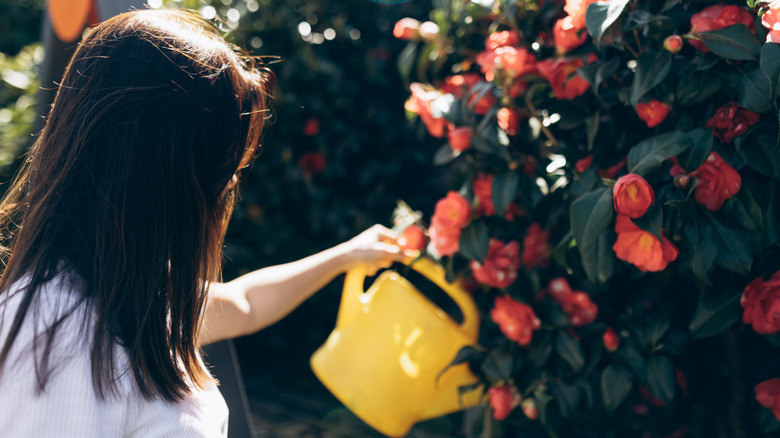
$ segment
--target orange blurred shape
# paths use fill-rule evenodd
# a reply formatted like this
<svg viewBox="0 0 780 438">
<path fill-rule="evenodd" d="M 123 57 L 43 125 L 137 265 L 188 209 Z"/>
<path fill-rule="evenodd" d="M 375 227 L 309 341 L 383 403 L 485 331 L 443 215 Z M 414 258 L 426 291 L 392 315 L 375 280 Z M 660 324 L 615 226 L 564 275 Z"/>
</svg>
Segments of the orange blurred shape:
<svg viewBox="0 0 780 438">
<path fill-rule="evenodd" d="M 81 34 L 87 24 L 91 14 L 95 15 L 93 0 L 49 0 L 47 6 L 52 28 L 55 34 L 61 41 L 68 42 L 76 41 Z"/>
</svg>

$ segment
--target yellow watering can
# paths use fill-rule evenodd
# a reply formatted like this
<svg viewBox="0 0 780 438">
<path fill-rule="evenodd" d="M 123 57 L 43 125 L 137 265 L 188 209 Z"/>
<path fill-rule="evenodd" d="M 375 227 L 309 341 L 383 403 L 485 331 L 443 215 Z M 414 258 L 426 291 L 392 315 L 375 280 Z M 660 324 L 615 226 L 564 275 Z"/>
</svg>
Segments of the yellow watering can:
<svg viewBox="0 0 780 438">
<path fill-rule="evenodd" d="M 444 269 L 429 259 L 423 258 L 412 263 L 412 268 L 430 280 L 448 294 L 461 310 L 464 320 L 460 325 L 427 298 L 404 277 L 391 270 L 382 272 L 368 290 L 364 293 L 365 266 L 347 272 L 336 326 L 327 340 L 311 357 L 311 366 L 320 381 L 351 411 L 376 430 L 388 436 L 400 437 L 406 435 L 416 422 L 437 417 L 476 405 L 480 402 L 482 391 L 476 390 L 459 395 L 458 387 L 474 384 L 478 381 L 466 364 L 456 365 L 444 371 L 462 347 L 476 343 L 479 325 L 478 310 L 471 296 L 458 285 L 446 282 Z"/>
</svg>

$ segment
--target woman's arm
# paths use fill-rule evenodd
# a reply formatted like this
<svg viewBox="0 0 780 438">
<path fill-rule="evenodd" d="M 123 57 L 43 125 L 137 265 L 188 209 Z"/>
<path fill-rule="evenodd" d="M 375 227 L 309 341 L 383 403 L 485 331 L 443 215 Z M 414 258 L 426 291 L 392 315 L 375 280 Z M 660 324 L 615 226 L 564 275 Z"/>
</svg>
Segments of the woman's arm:
<svg viewBox="0 0 780 438">
<path fill-rule="evenodd" d="M 297 261 L 253 271 L 227 283 L 213 284 L 210 304 L 207 308 L 200 336 L 200 345 L 253 333 L 278 321 L 288 314 L 305 300 L 340 274 L 363 262 L 375 270 L 389 266 L 394 262 L 412 258 L 417 254 L 404 254 L 395 243 L 395 233 L 380 225 L 376 225 L 344 243 Z"/>
</svg>

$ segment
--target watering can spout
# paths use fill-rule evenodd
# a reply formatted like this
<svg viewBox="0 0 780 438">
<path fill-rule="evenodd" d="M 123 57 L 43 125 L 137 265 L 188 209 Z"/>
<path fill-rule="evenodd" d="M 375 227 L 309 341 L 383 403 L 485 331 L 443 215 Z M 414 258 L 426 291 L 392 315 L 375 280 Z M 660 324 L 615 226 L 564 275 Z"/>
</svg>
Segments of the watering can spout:
<svg viewBox="0 0 780 438">
<path fill-rule="evenodd" d="M 479 317 L 473 298 L 456 283 L 447 283 L 443 267 L 423 257 L 410 266 L 444 291 L 461 310 L 464 319 L 460 324 L 430 300 L 405 278 L 395 271 L 385 271 L 378 276 L 368 290 L 363 291 L 367 268 L 362 266 L 347 273 L 336 326 L 328 339 L 311 357 L 311 366 L 316 376 L 342 403 L 372 427 L 388 436 L 404 436 L 416 422 L 444 415 L 476 405 L 481 401 L 481 390 L 463 393 L 460 389 L 465 386 L 473 386 L 479 382 L 465 363 L 448 367 L 460 349 L 477 341 Z"/>
</svg>

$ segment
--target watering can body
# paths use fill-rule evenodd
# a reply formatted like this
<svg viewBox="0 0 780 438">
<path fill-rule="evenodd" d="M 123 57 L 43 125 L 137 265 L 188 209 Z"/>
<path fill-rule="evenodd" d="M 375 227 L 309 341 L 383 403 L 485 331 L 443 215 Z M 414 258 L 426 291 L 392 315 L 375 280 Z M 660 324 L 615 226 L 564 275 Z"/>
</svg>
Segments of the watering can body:
<svg viewBox="0 0 780 438">
<path fill-rule="evenodd" d="M 459 307 L 463 315 L 463 322 L 459 324 L 426 297 L 405 278 L 393 271 L 386 271 L 379 275 L 368 291 L 364 292 L 365 267 L 350 271 L 347 276 L 336 326 L 325 343 L 311 357 L 311 368 L 323 384 L 348 408 L 366 423 L 385 435 L 398 437 L 406 435 L 416 422 L 440 416 L 473 406 L 480 402 L 482 391 L 476 390 L 461 394 L 460 387 L 477 383 L 477 379 L 464 363 L 447 368 L 462 346 L 476 344 L 479 324 L 478 311 L 470 295 L 456 284 L 446 283 L 442 267 L 427 259 L 420 259 L 411 266 L 445 291 Z"/>
</svg>

